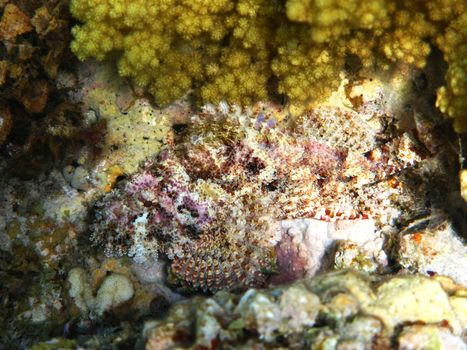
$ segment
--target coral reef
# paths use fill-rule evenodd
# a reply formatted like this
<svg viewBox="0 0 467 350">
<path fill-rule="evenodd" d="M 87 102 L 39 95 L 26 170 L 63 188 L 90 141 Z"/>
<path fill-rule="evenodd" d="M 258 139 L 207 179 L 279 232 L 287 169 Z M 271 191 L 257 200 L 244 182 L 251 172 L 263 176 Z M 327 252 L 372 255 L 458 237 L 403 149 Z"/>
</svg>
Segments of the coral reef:
<svg viewBox="0 0 467 350">
<path fill-rule="evenodd" d="M 31 178 L 37 174 L 58 167 L 61 160 L 69 161 L 74 155 L 76 148 L 89 141 L 89 135 L 97 132 L 94 125 L 87 128 L 83 125 L 79 106 L 70 102 L 67 93 L 76 86 L 76 78 L 74 74 L 74 64 L 78 62 L 69 49 L 69 42 L 71 38 L 69 25 L 70 17 L 67 1 L 54 0 L 46 2 L 34 1 L 1 1 L 0 6 L 0 149 L 1 157 L 7 159 L 10 165 L 7 169 L 10 174 L 25 178 Z"/>
<path fill-rule="evenodd" d="M 92 239 L 96 245 L 104 247 L 106 254 L 117 256 L 127 255 L 142 263 L 162 252 L 171 259 L 173 277 L 195 288 L 213 291 L 223 288 L 233 289 L 237 287 L 262 284 L 266 275 L 275 269 L 277 252 L 274 245 L 282 239 L 280 220 L 309 218 L 327 221 L 376 218 L 380 225 L 392 223 L 400 214 L 399 203 L 393 199 L 396 193 L 400 201 L 404 196 L 404 186 L 399 184 L 396 175 L 420 162 L 423 154 L 408 134 L 395 137 L 378 146 L 375 140 L 382 124 L 365 121 L 365 112 L 360 113 L 322 107 L 296 120 L 293 129 L 284 121 L 282 108 L 272 105 L 260 104 L 250 111 L 222 104 L 217 107 L 207 106 L 199 114 L 193 115 L 185 129 L 175 134 L 173 142 L 156 157 L 145 162 L 139 171 L 96 203 L 96 218 L 93 228 Z M 343 123 L 352 123 L 355 127 L 331 131 L 326 122 L 331 117 L 338 128 Z"/>
<path fill-rule="evenodd" d="M 210 103 L 226 102 L 248 105 L 256 100 L 265 100 L 271 91 L 285 95 L 295 105 L 307 106 L 325 99 L 337 86 L 338 76 L 345 66 L 355 75 L 361 68 L 387 70 L 398 65 L 406 65 L 418 68 L 424 67 L 432 44 L 442 50 L 449 65 L 446 87 L 440 89 L 437 103 L 441 110 L 456 120 L 455 127 L 460 133 L 467 127 L 464 119 L 466 88 L 465 46 L 466 24 L 465 4 L 456 0 L 438 1 L 393 2 L 388 0 L 372 0 L 362 5 L 359 1 L 329 1 L 305 0 L 269 1 L 261 0 L 211 1 L 207 4 L 184 0 L 150 1 L 71 0 L 71 13 L 84 24 L 73 28 L 74 41 L 71 48 L 81 60 L 92 57 L 102 60 L 117 52 L 119 72 L 123 76 L 130 76 L 139 86 L 148 87 L 160 105 L 166 104 L 182 96 L 192 89 L 198 99 Z"/>
<path fill-rule="evenodd" d="M 210 298 L 195 298 L 175 304 L 165 319 L 146 322 L 144 333 L 147 350 L 159 349 L 233 348 L 344 349 L 395 348 L 396 341 L 410 348 L 417 349 L 427 348 L 431 345 L 440 348 L 464 349 L 465 345 L 460 334 L 466 329 L 455 312 L 463 311 L 453 301 L 460 297 L 465 301 L 465 289 L 454 285 L 447 280 L 441 281 L 418 276 L 398 276 L 386 280 L 379 278 L 370 280 L 367 275 L 350 272 L 323 275 L 318 278 L 296 282 L 288 286 L 263 290 L 250 289 L 241 295 L 220 292 Z M 371 282 L 376 282 L 380 287 L 375 288 Z"/>
<path fill-rule="evenodd" d="M 124 320 L 135 319 L 153 312 L 163 311 L 164 305 L 179 300 L 179 296 L 165 287 L 165 267 L 162 262 L 152 261 L 152 265 L 145 267 L 135 264 L 130 264 L 123 260 L 96 256 L 81 262 L 80 266 L 71 268 L 68 273 L 66 287 L 67 295 L 64 299 L 68 302 L 72 315 L 78 320 L 90 320 L 97 321 L 103 319 L 119 319 Z"/>
<path fill-rule="evenodd" d="M 215 100 L 221 86 L 244 104 L 275 89 L 289 90 L 283 78 L 306 79 L 325 96 L 330 84 L 339 86 L 325 102 L 302 114 L 299 107 L 262 103 L 243 108 L 222 104 L 195 109 L 189 97 L 163 109 L 155 108 L 142 88 L 128 85 L 110 62 L 73 62 L 67 54 L 52 57 L 51 50 L 67 47 L 67 10 L 53 2 L 6 0 L 1 2 L 0 22 L 3 50 L 0 74 L 7 71 L 0 96 L 0 316 L 0 349 L 49 349 L 60 348 L 119 349 L 144 348 L 143 322 L 149 338 L 148 347 L 160 348 L 172 343 L 182 347 L 351 348 L 429 347 L 440 344 L 453 350 L 463 345 L 459 334 L 467 328 L 465 289 L 454 283 L 465 283 L 465 249 L 459 236 L 466 232 L 465 203 L 459 193 L 458 167 L 458 138 L 432 105 L 443 75 L 441 55 L 451 64 L 460 58 L 446 48 L 431 55 L 425 68 L 414 75 L 403 64 L 389 74 L 369 73 L 374 60 L 379 66 L 395 68 L 398 59 L 384 56 L 383 47 L 371 47 L 365 60 L 362 47 L 354 43 L 366 71 L 336 79 L 337 68 L 309 78 L 300 72 L 310 63 L 288 52 L 285 30 L 274 6 L 289 7 L 293 18 L 293 4 L 307 3 L 317 16 L 284 20 L 291 29 L 333 38 L 331 43 L 349 37 L 344 28 L 357 25 L 353 12 L 364 13 L 365 7 L 333 3 L 341 18 L 330 21 L 335 32 L 325 33 L 332 10 L 315 1 L 262 2 L 256 1 L 218 2 L 215 24 L 210 13 L 191 21 L 201 9 L 196 2 L 184 2 L 178 31 L 191 34 L 176 43 L 183 52 L 198 43 L 210 42 L 214 61 L 210 61 L 208 85 L 194 86 L 197 97 Z M 444 11 L 427 1 L 426 17 L 413 20 L 429 37 L 452 39 L 463 29 L 453 25 L 464 4 L 443 0 Z M 404 33 L 386 42 L 396 55 L 419 65 L 426 47 L 400 13 Z M 182 70 L 193 61 L 174 50 L 160 84 L 175 86 L 175 98 L 188 85 L 183 76 L 173 85 L 173 64 Z M 332 59 L 337 48 L 319 37 L 303 38 L 307 52 L 323 64 L 328 57 L 313 51 L 325 46 Z M 192 292 L 243 289 L 250 286 L 271 286 L 263 290 L 250 290 L 245 294 L 218 293 L 213 298 L 194 296 Z M 398 3 L 395 12 L 379 13 L 372 27 L 382 29 L 403 7 L 411 13 L 412 5 Z M 49 94 L 30 95 L 14 88 L 20 80 L 40 90 L 45 80 Z M 251 58 L 251 52 L 268 52 L 277 38 L 285 49 L 277 56 Z M 366 273 L 341 273 L 293 283 L 299 278 L 349 268 Z M 216 25 L 234 10 L 249 20 L 227 24 Z M 339 52 L 338 65 L 345 59 L 348 73 L 361 63 Z M 26 68 L 19 76 L 10 76 L 12 66 Z M 44 71 L 55 67 L 44 55 L 59 65 L 55 76 Z M 287 62 L 300 64 L 294 72 L 287 72 Z M 282 80 L 269 79 L 275 68 Z M 427 29 L 425 21 L 437 21 L 433 29 Z M 26 60 L 30 42 L 36 51 Z M 406 51 L 408 43 L 417 46 L 417 52 Z M 198 46 L 195 56 L 204 56 L 204 47 Z M 295 101 L 308 101 L 299 90 Z M 40 113 L 27 111 L 45 105 Z M 453 30 L 440 33 L 448 24 Z M 423 276 L 400 276 L 416 272 Z M 160 23 L 171 29 L 175 23 Z M 233 68 L 243 74 L 230 75 Z"/>
<path fill-rule="evenodd" d="M 462 349 L 466 346 L 461 336 L 467 326 L 465 314 L 466 289 L 447 278 L 430 278 L 419 276 L 376 277 L 349 271 L 327 274 L 316 278 L 297 281 L 289 285 L 262 290 L 250 289 L 239 295 L 222 291 L 211 297 L 196 296 L 176 303 L 165 313 L 157 312 L 154 317 L 135 327 L 125 323 L 99 334 L 83 334 L 75 339 L 56 338 L 37 343 L 32 349 L 54 349 L 60 346 L 101 348 L 110 347 L 145 348 L 149 350 L 216 348 L 283 348 L 292 349 L 347 348 L 367 348 L 376 347 L 386 349 L 394 348 L 398 344 L 418 349 L 436 346 L 452 349 Z M 413 313 L 404 312 L 407 307 L 414 309 Z"/>
<path fill-rule="evenodd" d="M 74 89 L 66 88 L 61 92 L 74 104 L 66 103 L 74 110 L 72 114 L 60 107 L 61 112 L 53 122 L 45 112 L 34 116 L 36 125 L 33 138 L 39 133 L 46 138 L 53 154 L 42 148 L 43 138 L 29 144 L 31 151 L 24 148 L 15 152 L 19 129 L 24 128 L 24 136 L 30 137 L 28 126 L 18 122 L 18 117 L 31 118 L 30 114 L 16 113 L 21 106 L 12 101 L 2 109 L 0 135 L 6 137 L 0 160 L 0 299 L 0 348 L 15 349 L 29 348 L 32 341 L 43 340 L 66 333 L 93 332 L 96 326 L 88 320 L 91 314 L 101 320 L 109 315 L 116 317 L 131 315 L 136 318 L 151 312 L 153 302 L 163 304 L 166 297 L 173 299 L 169 289 L 163 286 L 164 262 L 159 262 L 146 269 L 139 267 L 138 277 L 145 282 L 140 283 L 131 271 L 132 262 L 123 268 L 106 262 L 104 257 L 100 257 L 86 241 L 88 226 L 88 211 L 96 197 L 112 188 L 120 177 L 136 169 L 140 161 L 157 152 L 166 140 L 164 132 L 170 128 L 163 120 L 163 115 L 176 114 L 169 109 L 162 111 L 152 108 L 144 98 L 133 96 L 129 103 L 117 75 L 112 76 L 105 67 L 86 63 L 79 67 L 70 67 L 70 74 L 76 78 Z M 68 293 L 67 272 L 77 266 L 83 267 L 89 280 L 91 295 L 95 297 L 107 273 L 127 276 L 134 287 L 134 301 L 106 311 L 102 317 L 97 317 L 96 308 L 87 313 L 81 312 Z M 59 73 L 60 77 L 49 83 L 66 85 L 69 77 Z M 18 155 L 28 156 L 24 164 Z M 57 137 L 49 140 L 51 131 Z M 60 104 L 58 97 L 52 102 Z M 113 128 L 107 131 L 106 124 Z"/>
</svg>

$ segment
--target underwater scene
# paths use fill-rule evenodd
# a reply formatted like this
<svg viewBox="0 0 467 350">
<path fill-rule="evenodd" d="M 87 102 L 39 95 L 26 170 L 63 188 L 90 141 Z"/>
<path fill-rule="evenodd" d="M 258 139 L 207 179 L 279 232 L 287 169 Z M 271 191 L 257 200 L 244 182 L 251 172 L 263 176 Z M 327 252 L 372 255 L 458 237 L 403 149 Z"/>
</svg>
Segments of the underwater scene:
<svg viewBox="0 0 467 350">
<path fill-rule="evenodd" d="M 467 350 L 467 0 L 0 0 L 0 350 L 107 349 L 173 350 L 298 349 L 321 350 Z"/>
</svg>

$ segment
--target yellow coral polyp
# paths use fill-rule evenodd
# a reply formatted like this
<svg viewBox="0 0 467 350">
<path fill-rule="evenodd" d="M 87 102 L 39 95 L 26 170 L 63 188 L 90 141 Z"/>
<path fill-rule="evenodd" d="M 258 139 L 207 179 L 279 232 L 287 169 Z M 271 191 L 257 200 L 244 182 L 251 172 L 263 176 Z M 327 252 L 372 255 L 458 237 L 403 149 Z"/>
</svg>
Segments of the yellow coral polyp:
<svg viewBox="0 0 467 350">
<path fill-rule="evenodd" d="M 450 67 L 446 77 L 446 86 L 439 90 L 437 104 L 442 111 L 456 120 L 456 130 L 465 130 L 465 103 L 466 99 L 465 76 L 465 65 L 467 34 L 466 2 L 455 0 L 417 0 L 409 2 L 395 2 L 391 0 L 346 1 L 336 0 L 208 0 L 71 0 L 70 11 L 82 24 L 72 29 L 74 40 L 70 48 L 82 60 L 92 57 L 102 61 L 112 53 L 119 57 L 118 67 L 120 75 L 132 77 L 137 84 L 147 86 L 159 104 L 169 103 L 190 91 L 202 102 L 213 102 L 225 100 L 231 103 L 248 104 L 255 100 L 267 98 L 268 85 L 272 78 L 278 81 L 277 92 L 286 95 L 293 105 L 305 105 L 325 99 L 336 86 L 348 54 L 360 58 L 361 67 L 387 69 L 392 65 L 402 63 L 418 68 L 424 67 L 431 45 L 438 45 Z"/>
<path fill-rule="evenodd" d="M 437 43 L 449 65 L 445 79 L 447 84 L 438 90 L 438 92 L 436 104 L 443 113 L 454 119 L 454 127 L 457 132 L 462 133 L 467 132 L 467 35 L 467 5 L 464 6 L 462 14 L 450 23 L 445 32 L 438 36 Z M 446 12 L 442 12 L 446 15 Z"/>
</svg>

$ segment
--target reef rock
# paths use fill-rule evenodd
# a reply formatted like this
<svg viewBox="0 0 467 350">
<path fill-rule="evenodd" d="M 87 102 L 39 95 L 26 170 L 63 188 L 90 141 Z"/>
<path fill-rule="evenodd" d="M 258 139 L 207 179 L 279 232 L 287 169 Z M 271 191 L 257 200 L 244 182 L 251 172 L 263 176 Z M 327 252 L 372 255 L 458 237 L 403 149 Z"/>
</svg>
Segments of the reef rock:
<svg viewBox="0 0 467 350">
<path fill-rule="evenodd" d="M 465 349 L 461 335 L 465 328 L 451 308 L 449 294 L 453 292 L 448 286 L 447 279 L 443 282 L 421 276 L 398 276 L 387 280 L 353 272 L 340 272 L 295 282 L 289 285 L 262 290 L 250 289 L 240 296 L 222 291 L 209 298 L 198 297 L 175 304 L 165 318 L 147 322 L 145 328 L 146 350 L 178 349 L 215 348 L 249 348 L 322 349 L 326 348 L 341 349 L 392 348 L 393 340 L 397 340 L 402 349 L 425 349 L 436 344 L 451 349 Z M 375 283 L 382 283 L 380 287 L 374 288 Z M 466 291 L 461 288 L 457 293 Z"/>
<path fill-rule="evenodd" d="M 421 230 L 409 231 L 399 239 L 398 259 L 400 264 L 405 268 L 410 271 L 427 274 L 436 274 L 448 276 L 460 284 L 467 285 L 467 248 L 457 234 L 452 224 L 448 220 L 444 220 Z"/>
<path fill-rule="evenodd" d="M 131 282 L 126 276 L 118 274 L 112 274 L 105 278 L 97 293 L 96 300 L 96 310 L 97 314 L 102 315 L 106 311 L 118 306 L 132 298 L 134 294 L 134 290 L 133 286 Z"/>
<path fill-rule="evenodd" d="M 99 288 L 95 297 L 93 296 L 92 289 L 85 271 L 81 268 L 74 268 L 69 272 L 68 281 L 70 285 L 69 291 L 69 295 L 73 300 L 75 304 L 84 316 L 90 311 L 101 317 L 106 312 L 130 300 L 134 294 L 134 288 L 132 283 L 128 277 L 124 275 L 116 273 L 111 274 L 104 279 Z"/>
</svg>

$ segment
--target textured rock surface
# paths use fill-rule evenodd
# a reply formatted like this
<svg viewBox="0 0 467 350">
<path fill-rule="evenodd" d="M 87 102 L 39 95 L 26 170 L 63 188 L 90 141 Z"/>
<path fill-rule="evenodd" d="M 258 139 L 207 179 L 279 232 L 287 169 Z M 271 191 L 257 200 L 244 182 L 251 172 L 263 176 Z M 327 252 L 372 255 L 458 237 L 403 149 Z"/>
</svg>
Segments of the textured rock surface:
<svg viewBox="0 0 467 350">
<path fill-rule="evenodd" d="M 227 348 L 233 346 L 237 348 L 259 348 L 263 347 L 297 349 L 313 348 L 364 349 L 377 345 L 384 349 L 393 348 L 397 342 L 400 349 L 464 349 L 466 345 L 460 336 L 466 329 L 461 326 L 460 320 L 453 311 L 449 301 L 450 290 L 437 280 L 419 276 L 403 276 L 386 279 L 371 278 L 367 275 L 353 272 L 327 274 L 317 278 L 296 282 L 290 285 L 261 291 L 250 289 L 240 296 L 221 292 L 210 298 L 197 298 L 181 302 L 173 306 L 165 319 L 148 322 L 144 332 L 147 350 L 179 348 L 184 349 L 195 349 L 200 346 Z M 457 287 L 457 292 L 465 293 L 465 289 Z M 374 284 L 382 283 L 378 288 Z"/>
<path fill-rule="evenodd" d="M 311 277 L 321 270 L 328 269 L 335 265 L 337 269 L 353 268 L 360 270 L 383 270 L 388 264 L 386 254 L 383 249 L 383 239 L 377 229 L 375 220 L 341 220 L 333 222 L 329 222 L 310 219 L 303 219 L 299 220 L 281 221 L 282 237 L 281 242 L 277 245 L 278 263 L 279 274 L 272 277 L 272 282 L 284 282 L 306 276 Z M 353 250 L 358 252 L 356 257 Z"/>
<path fill-rule="evenodd" d="M 111 274 L 105 278 L 97 293 L 95 301 L 95 306 L 97 314 L 101 316 L 107 311 L 120 305 L 126 302 L 131 299 L 134 295 L 134 288 L 130 280 L 126 276 L 119 274 Z"/>
<path fill-rule="evenodd" d="M 399 349 L 412 349 L 416 350 L 429 349 L 443 349 L 464 350 L 467 346 L 465 342 L 459 337 L 452 334 L 447 327 L 444 328 L 430 325 L 426 326 L 418 325 L 405 327 L 398 340 Z"/>
<path fill-rule="evenodd" d="M 126 86 L 124 81 L 118 78 L 115 71 L 108 65 L 94 63 L 80 66 L 78 72 L 78 88 L 69 93 L 71 100 L 80 102 L 82 111 L 85 117 L 85 124 L 101 124 L 105 132 L 101 138 L 95 141 L 100 144 L 98 165 L 95 166 L 93 176 L 100 186 L 105 186 L 109 169 L 117 165 L 121 168 L 122 174 L 129 174 L 136 170 L 140 162 L 157 153 L 166 142 L 171 122 L 168 117 L 185 111 L 181 108 L 177 108 L 176 105 L 163 110 L 152 107 L 148 100 L 143 97 L 136 96 L 134 92 Z"/>
<path fill-rule="evenodd" d="M 462 333 L 460 321 L 450 305 L 448 296 L 441 286 L 437 281 L 421 277 L 395 277 L 384 283 L 376 289 L 374 300 L 369 300 L 363 301 L 364 309 L 367 313 L 374 315 L 381 319 L 387 328 L 391 330 L 399 324 L 406 322 L 440 323 L 446 320 L 456 335 Z"/>
<path fill-rule="evenodd" d="M 413 233 L 409 233 L 402 236 L 399 242 L 399 247 L 398 251 L 399 263 L 408 270 L 421 273 L 445 275 L 450 277 L 459 283 L 467 286 L 467 248 L 464 242 L 460 239 L 449 221 L 442 221 L 441 223 Z"/>
</svg>

